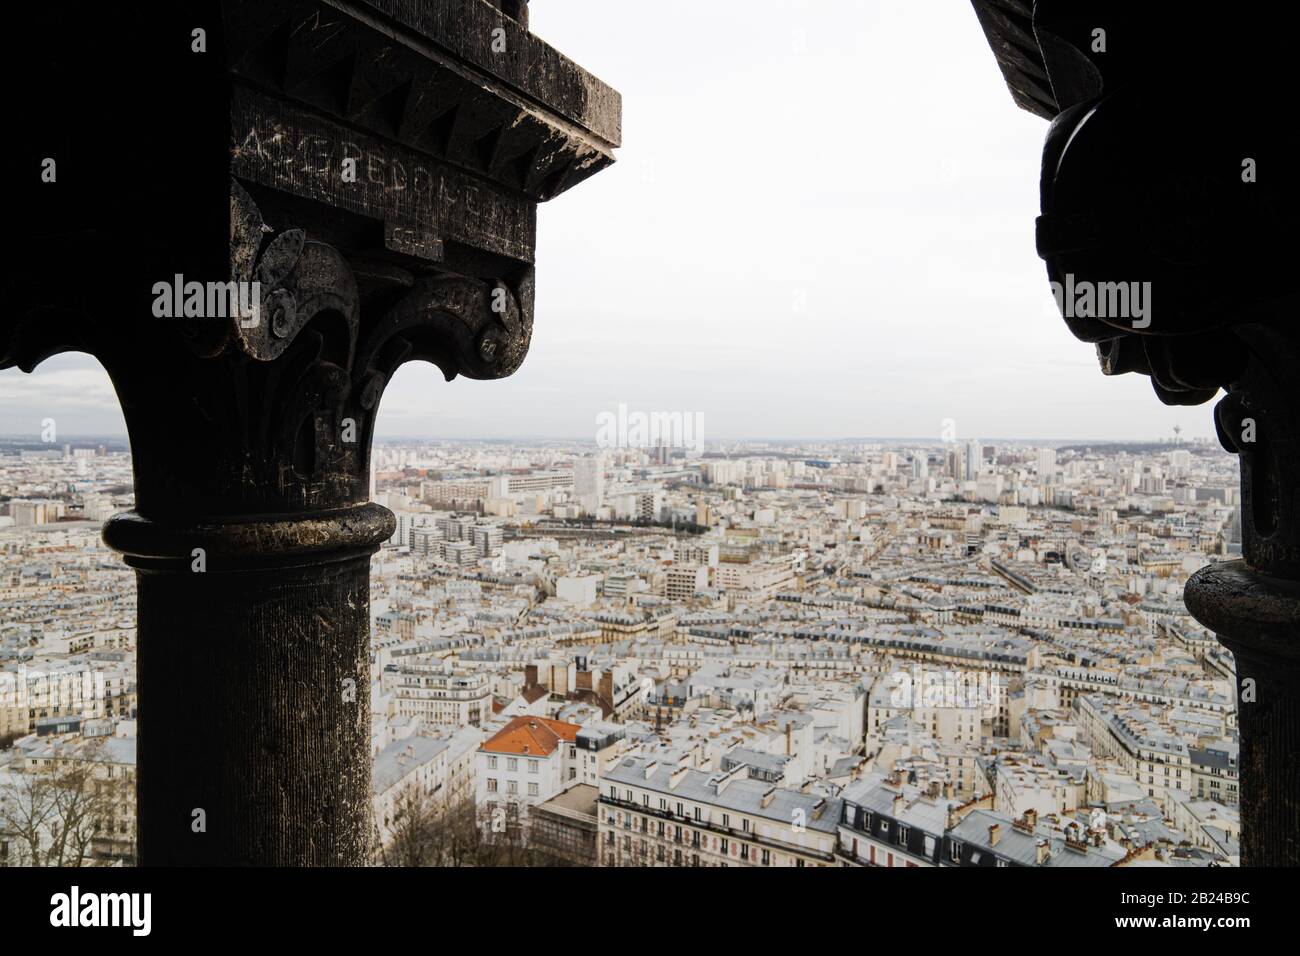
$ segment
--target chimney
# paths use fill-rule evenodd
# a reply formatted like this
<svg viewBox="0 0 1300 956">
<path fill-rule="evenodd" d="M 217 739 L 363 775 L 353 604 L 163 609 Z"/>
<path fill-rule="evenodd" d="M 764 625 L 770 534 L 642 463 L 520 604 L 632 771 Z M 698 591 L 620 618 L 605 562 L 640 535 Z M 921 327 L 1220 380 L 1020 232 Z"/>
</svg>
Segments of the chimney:
<svg viewBox="0 0 1300 956">
<path fill-rule="evenodd" d="M 670 790 L 674 790 L 681 780 L 686 774 L 688 767 L 687 763 L 682 763 L 670 772 L 668 785 Z"/>
<path fill-rule="evenodd" d="M 785 750 L 786 756 L 790 756 L 792 751 L 791 743 L 792 727 L 791 722 L 787 720 L 785 728 Z"/>
<path fill-rule="evenodd" d="M 827 802 L 825 798 L 820 798 L 814 806 L 811 815 L 813 820 L 818 820 L 824 811 L 827 805 Z"/>
<path fill-rule="evenodd" d="M 1050 859 L 1050 849 L 1049 842 L 1045 839 L 1039 839 L 1036 843 L 1036 863 L 1040 865 L 1044 864 Z"/>
<path fill-rule="evenodd" d="M 650 779 L 657 767 L 658 762 L 653 760 L 648 762 L 644 765 L 643 772 L 643 779 Z"/>
<path fill-rule="evenodd" d="M 999 824 L 994 824 L 989 826 L 988 830 L 989 838 L 989 846 L 994 847 L 999 843 L 1001 829 Z"/>
<path fill-rule="evenodd" d="M 1030 808 L 1025 811 L 1024 818 L 1028 827 L 1032 829 L 1037 826 L 1037 810 Z"/>
<path fill-rule="evenodd" d="M 761 799 L 761 807 L 766 808 L 771 804 L 774 798 L 777 788 L 774 786 L 767 789 L 764 793 Z"/>
<path fill-rule="evenodd" d="M 905 796 L 900 792 L 894 796 L 892 804 L 892 814 L 895 819 L 899 819 L 905 806 Z"/>
</svg>

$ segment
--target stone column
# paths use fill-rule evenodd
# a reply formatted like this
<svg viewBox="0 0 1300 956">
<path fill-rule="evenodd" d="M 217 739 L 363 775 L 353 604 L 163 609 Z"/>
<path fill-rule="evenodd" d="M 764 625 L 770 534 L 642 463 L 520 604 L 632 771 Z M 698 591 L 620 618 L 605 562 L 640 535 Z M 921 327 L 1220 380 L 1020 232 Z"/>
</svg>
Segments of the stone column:
<svg viewBox="0 0 1300 956">
<path fill-rule="evenodd" d="M 1209 564 L 1185 585 L 1186 607 L 1234 653 L 1237 670 L 1243 865 L 1300 865 L 1300 444 L 1300 296 L 1292 285 L 1300 195 L 1293 173 L 1300 137 L 1278 118 L 1289 102 L 1288 39 L 1264 19 L 1241 17 L 1218 21 L 1210 57 L 1199 33 L 1204 23 L 1158 5 L 1037 0 L 972 0 L 1017 104 L 1052 121 L 1043 155 L 1038 248 L 1058 289 L 1144 285 L 1144 313 L 1083 311 L 1063 294 L 1062 312 L 1072 334 L 1095 345 L 1105 374 L 1140 373 L 1149 376 L 1158 399 L 1169 405 L 1199 405 L 1226 393 L 1215 409 L 1219 442 L 1241 459 L 1241 558 Z"/>
<path fill-rule="evenodd" d="M 0 366 L 29 370 L 57 351 L 80 350 L 96 356 L 113 380 L 130 431 L 136 508 L 107 522 L 103 537 L 137 571 L 140 861 L 147 865 L 353 865 L 367 862 L 371 843 L 369 607 L 369 557 L 395 530 L 392 513 L 369 501 L 371 440 L 383 389 L 404 362 L 431 362 L 445 377 L 500 378 L 519 368 L 532 336 L 536 207 L 610 164 L 621 133 L 619 95 L 526 31 L 526 4 L 460 0 L 226 0 L 120 9 L 54 0 L 17 18 L 14 34 L 50 57 L 52 81 L 33 87 L 15 178 L 26 184 L 14 220 L 25 241 L 13 264 L 11 305 L 0 318 Z M 58 158 L 58 179 L 37 186 L 43 155 Z"/>
<path fill-rule="evenodd" d="M 1238 705 L 1243 866 L 1300 866 L 1300 413 L 1300 362 L 1292 310 L 1281 327 L 1252 326 L 1238 333 L 1249 349 L 1249 365 L 1215 409 L 1221 443 L 1241 458 L 1241 524 L 1243 558 L 1206 566 L 1191 577 L 1184 590 L 1187 607 L 1235 656 Z"/>
</svg>

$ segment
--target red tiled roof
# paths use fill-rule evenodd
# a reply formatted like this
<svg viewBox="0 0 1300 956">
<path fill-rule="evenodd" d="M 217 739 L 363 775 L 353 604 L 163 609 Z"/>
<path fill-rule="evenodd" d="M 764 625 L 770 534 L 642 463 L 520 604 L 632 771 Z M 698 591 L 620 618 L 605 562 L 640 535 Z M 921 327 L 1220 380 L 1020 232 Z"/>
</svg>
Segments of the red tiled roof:
<svg viewBox="0 0 1300 956">
<path fill-rule="evenodd" d="M 522 716 L 514 719 L 493 737 L 483 743 L 481 749 L 487 752 L 535 756 L 546 756 L 554 752 L 561 742 L 572 742 L 581 728 L 577 725 L 540 717 Z"/>
</svg>

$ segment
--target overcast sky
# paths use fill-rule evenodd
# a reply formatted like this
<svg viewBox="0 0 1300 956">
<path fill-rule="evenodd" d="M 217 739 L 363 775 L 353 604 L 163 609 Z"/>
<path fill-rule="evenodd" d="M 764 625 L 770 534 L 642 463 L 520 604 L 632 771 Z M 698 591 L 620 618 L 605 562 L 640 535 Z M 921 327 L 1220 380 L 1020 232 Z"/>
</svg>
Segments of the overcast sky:
<svg viewBox="0 0 1300 956">
<path fill-rule="evenodd" d="M 1101 377 L 1091 346 L 1074 340 L 1055 311 L 1034 243 L 1039 157 L 1047 122 L 1015 108 L 967 0 L 654 0 L 533 0 L 532 30 L 623 93 L 624 144 L 617 164 L 539 209 L 537 308 L 532 350 L 522 369 L 508 381 L 444 383 L 431 365 L 407 365 L 394 378 L 380 406 L 380 435 L 594 438 L 596 415 L 625 402 L 632 410 L 702 412 L 706 438 L 898 436 L 939 438 L 943 419 L 954 419 L 958 438 L 1161 438 L 1181 423 L 1185 437 L 1213 435 L 1209 408 L 1165 409 L 1142 376 Z M 41 418 L 56 416 L 62 434 L 124 432 L 106 375 L 83 356 L 59 356 L 28 377 L 12 370 L 0 374 L 0 433 L 39 433 Z"/>
</svg>

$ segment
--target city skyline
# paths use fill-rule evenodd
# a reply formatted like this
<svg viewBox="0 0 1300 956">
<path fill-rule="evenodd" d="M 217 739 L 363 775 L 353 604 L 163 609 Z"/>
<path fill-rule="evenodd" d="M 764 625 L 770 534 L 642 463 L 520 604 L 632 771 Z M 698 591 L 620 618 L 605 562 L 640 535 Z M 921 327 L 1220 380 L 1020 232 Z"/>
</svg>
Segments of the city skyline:
<svg viewBox="0 0 1300 956">
<path fill-rule="evenodd" d="M 1231 707 L 1232 661 L 1181 605 L 1181 584 L 1193 570 L 1240 553 L 1239 498 L 1233 459 L 1210 445 L 1075 449 L 968 439 L 934 449 L 887 441 L 821 456 L 806 443 L 777 448 L 742 446 L 727 456 L 574 443 L 380 441 L 373 452 L 374 501 L 394 513 L 394 531 L 370 561 L 369 668 L 374 854 L 382 865 L 463 865 L 440 848 L 455 833 L 476 865 L 679 866 L 1231 866 L 1239 863 L 1238 739 Z M 72 441 L 55 448 L 0 447 L 0 596 L 14 606 L 0 640 L 0 790 L 0 838 L 20 860 L 37 860 L 37 837 L 18 839 L 13 790 L 24 782 L 22 756 L 54 753 L 128 777 L 136 766 L 135 614 L 130 570 L 110 556 L 98 523 L 132 504 L 129 455 Z M 131 829 L 118 821 L 85 862 L 132 861 Z M 52 617 L 34 580 L 60 581 L 66 604 Z M 129 819 L 134 803 L 123 794 L 100 812 Z M 91 693 L 58 696 L 69 681 Z"/>
</svg>

